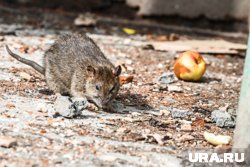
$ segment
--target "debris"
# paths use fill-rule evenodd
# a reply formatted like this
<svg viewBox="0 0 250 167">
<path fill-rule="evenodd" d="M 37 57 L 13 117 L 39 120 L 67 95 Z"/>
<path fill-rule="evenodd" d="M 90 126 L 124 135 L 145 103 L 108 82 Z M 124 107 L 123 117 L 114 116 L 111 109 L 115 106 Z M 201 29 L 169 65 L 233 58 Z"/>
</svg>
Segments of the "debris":
<svg viewBox="0 0 250 167">
<path fill-rule="evenodd" d="M 41 112 L 46 113 L 48 111 L 47 107 L 45 103 L 39 103 L 36 108 L 38 112 Z"/>
<path fill-rule="evenodd" d="M 155 50 L 165 51 L 182 52 L 189 50 L 195 50 L 200 53 L 210 54 L 208 53 L 217 54 L 239 54 L 241 50 L 242 51 L 246 50 L 246 45 L 242 44 L 229 42 L 224 40 L 177 40 L 179 41 L 175 41 L 155 42 L 145 42 L 144 45 L 152 45 Z"/>
<path fill-rule="evenodd" d="M 23 79 L 27 81 L 31 81 L 32 80 L 32 76 L 29 74 L 25 72 L 19 72 L 18 75 Z"/>
<path fill-rule="evenodd" d="M 169 104 L 175 103 L 177 101 L 172 98 L 168 96 L 166 97 L 164 97 L 163 101 L 168 103 Z"/>
<path fill-rule="evenodd" d="M 131 130 L 126 127 L 120 127 L 120 128 L 116 130 L 116 132 L 121 133 L 125 134 L 123 133 L 129 133 Z"/>
<path fill-rule="evenodd" d="M 153 92 L 160 92 L 160 89 L 156 88 L 152 89 Z"/>
<path fill-rule="evenodd" d="M 86 13 L 84 14 L 80 14 L 74 21 L 74 25 L 79 26 L 92 26 L 96 24 L 97 22 L 96 16 L 90 13 Z"/>
<path fill-rule="evenodd" d="M 175 85 L 169 85 L 167 88 L 169 92 L 171 92 L 182 93 L 183 91 L 184 90 L 180 87 Z"/>
<path fill-rule="evenodd" d="M 15 138 L 11 137 L 4 136 L 0 136 L 0 146 L 2 147 L 9 148 L 14 146 L 17 145 L 17 140 Z"/>
<path fill-rule="evenodd" d="M 192 127 L 191 124 L 187 123 L 183 123 L 182 125 L 181 123 L 181 129 L 179 130 L 183 131 L 187 131 L 186 132 L 192 131 Z"/>
<path fill-rule="evenodd" d="M 160 109 L 160 114 L 163 115 L 167 116 L 168 115 L 170 114 L 170 111 L 166 109 L 162 109 L 161 111 Z"/>
<path fill-rule="evenodd" d="M 153 136 L 159 145 L 164 145 L 163 139 L 165 139 L 163 138 L 165 137 L 158 134 L 154 134 L 151 136 Z"/>
<path fill-rule="evenodd" d="M 87 108 L 88 104 L 87 99 L 85 98 L 71 98 L 67 96 L 65 96 L 57 95 L 57 96 L 56 100 L 54 104 L 55 112 L 64 117 L 69 118 L 75 117 L 81 115 L 83 110 Z"/>
<path fill-rule="evenodd" d="M 216 122 L 216 125 L 219 127 L 224 128 L 222 127 L 227 127 L 231 128 L 235 127 L 236 122 L 234 117 L 229 114 L 228 112 L 219 110 L 214 110 L 211 115 L 211 118 L 213 122 Z"/>
<path fill-rule="evenodd" d="M 193 114 L 194 113 L 188 110 L 185 110 L 174 108 L 171 110 L 171 114 L 173 118 L 184 118 Z"/>
<path fill-rule="evenodd" d="M 193 140 L 195 139 L 192 135 L 186 134 L 182 135 L 180 138 L 176 139 L 181 142 Z"/>
<path fill-rule="evenodd" d="M 43 129 L 41 130 L 40 131 L 41 134 L 45 134 L 47 131 Z"/>
<path fill-rule="evenodd" d="M 136 34 L 136 30 L 130 28 L 126 28 L 126 27 L 122 29 L 125 33 L 129 35 L 133 35 Z"/>
<path fill-rule="evenodd" d="M 146 35 L 146 37 L 148 40 L 159 41 L 163 42 L 164 41 L 174 41 L 179 39 L 179 36 L 176 34 L 172 33 L 169 35 L 161 35 L 157 36 L 150 34 Z"/>
<path fill-rule="evenodd" d="M 203 129 L 205 125 L 205 120 L 202 118 L 197 118 L 196 120 L 192 122 L 192 128 L 201 129 Z"/>
<path fill-rule="evenodd" d="M 169 125 L 168 124 L 160 120 L 154 119 L 155 118 L 150 118 L 149 123 L 150 125 L 154 127 L 165 128 Z"/>
<path fill-rule="evenodd" d="M 5 107 L 10 108 L 15 108 L 16 107 L 15 104 L 9 103 L 5 105 Z"/>
<path fill-rule="evenodd" d="M 163 73 L 160 77 L 155 79 L 154 82 L 160 85 L 160 89 L 164 90 L 165 89 L 166 89 L 169 84 L 174 82 L 175 80 L 175 78 L 174 73 L 170 72 L 166 73 Z"/>
<path fill-rule="evenodd" d="M 133 76 L 131 75 L 125 74 L 127 75 L 123 75 L 119 76 L 119 81 L 121 85 L 132 82 L 133 80 Z"/>
<path fill-rule="evenodd" d="M 216 145 L 229 144 L 232 139 L 230 136 L 220 135 L 215 135 L 211 133 L 205 131 L 204 133 L 204 137 L 206 141 L 214 145 Z"/>
<path fill-rule="evenodd" d="M 26 45 L 23 46 L 19 48 L 19 52 L 24 53 L 28 53 L 29 47 Z"/>
<path fill-rule="evenodd" d="M 160 145 L 164 145 L 164 140 L 169 139 L 169 137 L 167 136 L 163 136 L 159 134 L 142 134 L 142 135 L 145 139 L 147 142 L 151 143 L 152 142 L 156 142 Z"/>
<path fill-rule="evenodd" d="M 0 41 L 4 41 L 5 40 L 4 36 L 0 36 Z"/>
</svg>

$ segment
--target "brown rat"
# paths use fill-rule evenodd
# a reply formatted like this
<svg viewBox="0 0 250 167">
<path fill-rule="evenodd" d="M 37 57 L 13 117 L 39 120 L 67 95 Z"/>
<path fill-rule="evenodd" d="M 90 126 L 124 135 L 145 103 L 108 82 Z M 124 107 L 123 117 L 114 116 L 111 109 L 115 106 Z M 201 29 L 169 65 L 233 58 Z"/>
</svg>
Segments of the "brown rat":
<svg viewBox="0 0 250 167">
<path fill-rule="evenodd" d="M 55 93 L 59 93 L 63 95 L 68 95 L 76 97 L 86 97 L 90 101 L 94 102 L 99 108 L 104 108 L 108 105 L 111 100 L 115 98 L 118 92 L 120 86 L 118 78 L 121 72 L 121 67 L 119 66 L 115 67 L 104 55 L 94 41 L 87 36 L 83 34 L 67 34 L 62 36 L 51 46 L 49 50 L 45 52 L 44 61 L 44 68 L 35 62 L 23 58 L 19 56 L 14 53 L 6 46 L 8 53 L 13 57 L 19 61 L 32 67 L 39 72 L 45 75 L 46 81 L 49 88 Z"/>
</svg>

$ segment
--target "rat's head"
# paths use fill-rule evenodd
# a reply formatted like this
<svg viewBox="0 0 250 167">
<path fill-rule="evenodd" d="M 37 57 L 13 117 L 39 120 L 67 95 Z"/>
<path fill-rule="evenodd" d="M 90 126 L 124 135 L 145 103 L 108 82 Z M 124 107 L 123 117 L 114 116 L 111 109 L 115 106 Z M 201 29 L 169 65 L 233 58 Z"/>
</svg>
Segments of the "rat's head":
<svg viewBox="0 0 250 167">
<path fill-rule="evenodd" d="M 91 66 L 87 66 L 87 71 L 88 79 L 86 82 L 85 89 L 87 98 L 95 103 L 97 106 L 101 108 L 106 106 L 112 99 L 114 99 L 118 92 L 120 86 L 119 81 L 119 76 L 121 72 L 121 67 L 119 66 L 115 67 L 101 67 L 95 68 Z"/>
</svg>

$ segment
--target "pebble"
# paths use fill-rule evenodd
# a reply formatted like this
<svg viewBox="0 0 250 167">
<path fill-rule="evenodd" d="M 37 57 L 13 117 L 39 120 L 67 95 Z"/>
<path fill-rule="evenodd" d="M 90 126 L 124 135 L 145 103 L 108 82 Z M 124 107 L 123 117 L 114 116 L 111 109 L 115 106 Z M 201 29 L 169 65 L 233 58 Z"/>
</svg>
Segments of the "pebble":
<svg viewBox="0 0 250 167">
<path fill-rule="evenodd" d="M 32 77 L 30 74 L 23 72 L 19 72 L 18 75 L 23 79 L 29 81 L 33 78 Z"/>
<path fill-rule="evenodd" d="M 166 109 L 162 109 L 161 111 L 160 109 L 160 114 L 162 115 L 166 115 L 166 116 L 170 114 L 170 111 Z"/>
<path fill-rule="evenodd" d="M 62 96 L 58 95 L 56 100 L 54 104 L 55 112 L 64 117 L 69 118 L 73 118 L 73 117 L 81 115 L 83 110 L 87 108 L 88 104 L 87 106 L 88 103 L 86 98 L 71 98 L 67 96 Z"/>
<path fill-rule="evenodd" d="M 192 115 L 193 112 L 189 111 L 190 110 L 186 110 L 174 108 L 171 110 L 171 114 L 173 118 L 184 118 L 190 115 Z"/>
<path fill-rule="evenodd" d="M 159 92 L 161 91 L 157 88 L 155 88 L 151 91 L 155 92 Z"/>
<path fill-rule="evenodd" d="M 183 92 L 183 89 L 181 87 L 173 85 L 170 85 L 167 87 L 169 92 L 174 92 L 179 93 Z"/>
<path fill-rule="evenodd" d="M 88 14 L 83 15 L 81 14 L 74 20 L 74 24 L 77 26 L 89 26 L 94 25 L 96 24 L 96 20 L 94 16 L 90 14 L 86 13 Z"/>
<path fill-rule="evenodd" d="M 179 141 L 183 142 L 186 141 L 193 140 L 194 138 L 194 137 L 188 134 L 185 134 L 179 138 Z"/>
<path fill-rule="evenodd" d="M 177 101 L 172 98 L 168 96 L 164 98 L 163 101 L 165 101 L 170 104 L 175 103 Z"/>
<path fill-rule="evenodd" d="M 216 122 L 216 126 L 223 128 L 221 127 L 227 127 L 231 128 L 235 127 L 236 122 L 234 117 L 231 116 L 228 112 L 219 110 L 214 110 L 211 115 L 211 118 L 213 122 Z"/>
<path fill-rule="evenodd" d="M 36 108 L 37 111 L 40 112 L 44 113 L 48 112 L 48 111 L 47 107 L 45 103 L 39 103 Z"/>
<path fill-rule="evenodd" d="M 171 72 L 167 72 L 169 73 L 163 73 L 160 77 L 155 79 L 154 82 L 159 84 L 162 85 L 167 85 L 174 82 L 175 81 L 175 77 L 173 73 Z"/>
<path fill-rule="evenodd" d="M 121 134 L 127 133 L 131 132 L 129 131 L 131 130 L 125 127 L 122 127 L 116 130 L 117 133 L 123 133 Z"/>
<path fill-rule="evenodd" d="M 0 146 L 2 147 L 9 148 L 14 146 L 17 145 L 17 140 L 15 138 L 4 136 L 0 136 Z"/>
<path fill-rule="evenodd" d="M 163 138 L 164 140 L 164 136 L 163 136 L 159 134 L 154 134 L 152 135 L 159 145 L 164 145 Z"/>
<path fill-rule="evenodd" d="M 192 127 L 191 124 L 185 123 L 183 124 L 181 124 L 181 131 L 186 131 L 187 132 L 192 131 Z"/>
</svg>

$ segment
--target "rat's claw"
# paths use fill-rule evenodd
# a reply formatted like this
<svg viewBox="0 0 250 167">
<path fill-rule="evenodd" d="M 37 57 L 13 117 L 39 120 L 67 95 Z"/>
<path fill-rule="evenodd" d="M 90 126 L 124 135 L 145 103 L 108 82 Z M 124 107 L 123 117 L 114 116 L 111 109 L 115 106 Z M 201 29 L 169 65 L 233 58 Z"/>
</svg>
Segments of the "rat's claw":
<svg viewBox="0 0 250 167">
<path fill-rule="evenodd" d="M 98 111 L 99 109 L 96 105 L 92 103 L 88 103 L 87 108 L 88 110 L 93 111 Z"/>
</svg>

